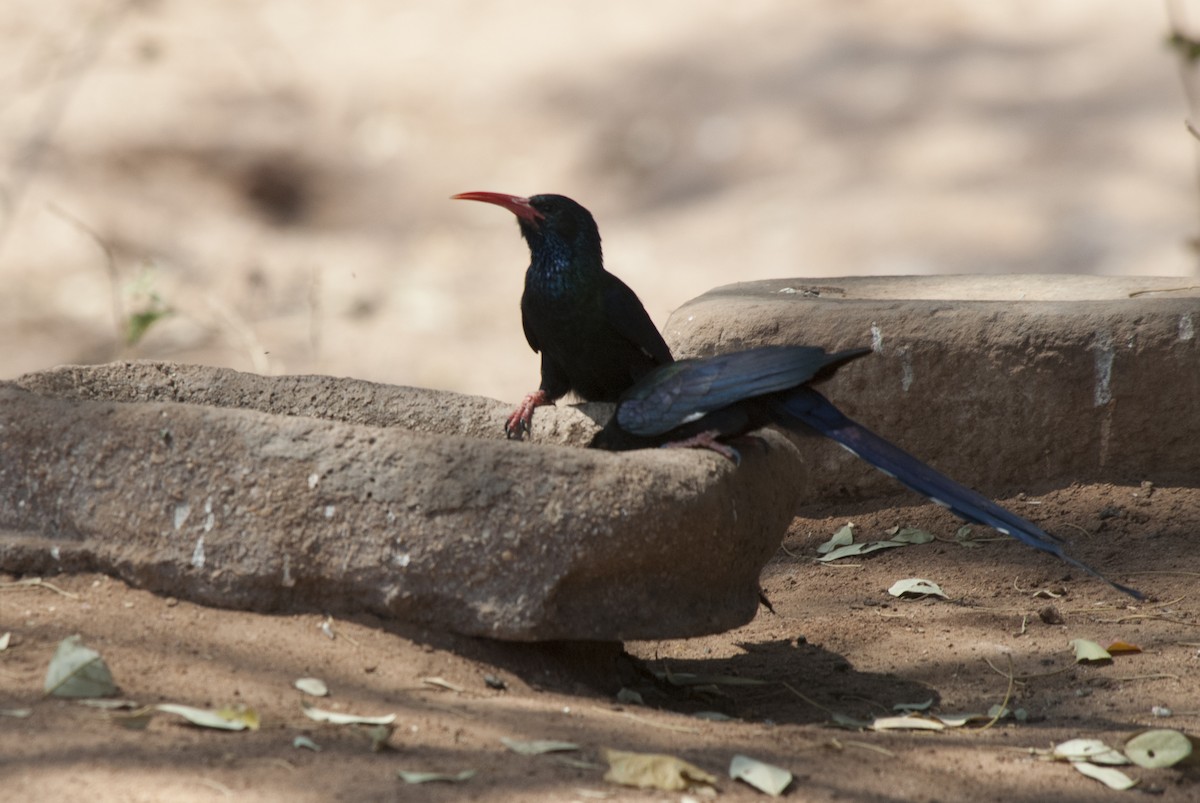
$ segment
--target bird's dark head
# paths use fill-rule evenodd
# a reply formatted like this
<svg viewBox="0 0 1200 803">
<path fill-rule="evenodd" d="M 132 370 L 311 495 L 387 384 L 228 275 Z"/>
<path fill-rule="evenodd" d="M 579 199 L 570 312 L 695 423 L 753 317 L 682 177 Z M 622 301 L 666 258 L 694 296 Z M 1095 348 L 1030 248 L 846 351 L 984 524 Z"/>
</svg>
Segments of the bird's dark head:
<svg viewBox="0 0 1200 803">
<path fill-rule="evenodd" d="M 523 197 L 483 191 L 455 194 L 452 199 L 473 200 L 494 204 L 509 210 L 517 217 L 522 235 L 529 245 L 535 264 L 543 259 L 561 265 L 574 263 L 581 259 L 599 265 L 601 250 L 598 228 L 590 212 L 572 199 L 561 195 L 545 194 Z"/>
</svg>

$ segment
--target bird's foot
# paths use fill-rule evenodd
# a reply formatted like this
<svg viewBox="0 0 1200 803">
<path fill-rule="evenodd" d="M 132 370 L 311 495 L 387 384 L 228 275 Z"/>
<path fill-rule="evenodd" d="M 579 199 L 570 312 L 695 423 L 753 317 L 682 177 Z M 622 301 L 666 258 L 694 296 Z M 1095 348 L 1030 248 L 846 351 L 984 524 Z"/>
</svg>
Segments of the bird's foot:
<svg viewBox="0 0 1200 803">
<path fill-rule="evenodd" d="M 553 405 L 554 403 L 542 389 L 527 395 L 512 414 L 508 418 L 505 424 L 504 429 L 507 438 L 520 440 L 524 434 L 530 432 L 533 413 L 537 407 L 542 406 Z"/>
<path fill-rule="evenodd" d="M 663 444 L 662 448 L 704 448 L 714 451 L 728 459 L 736 465 L 740 465 L 741 456 L 737 449 L 717 440 L 720 433 L 716 430 L 708 430 L 688 438 Z"/>
</svg>

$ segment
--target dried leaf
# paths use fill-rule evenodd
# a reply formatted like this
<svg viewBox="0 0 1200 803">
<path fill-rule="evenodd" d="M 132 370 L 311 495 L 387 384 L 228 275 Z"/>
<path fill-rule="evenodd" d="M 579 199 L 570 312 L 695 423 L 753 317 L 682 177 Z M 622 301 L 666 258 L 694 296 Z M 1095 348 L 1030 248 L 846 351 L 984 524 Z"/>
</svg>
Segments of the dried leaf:
<svg viewBox="0 0 1200 803">
<path fill-rule="evenodd" d="M 464 688 L 456 684 L 450 682 L 440 677 L 426 677 L 421 679 L 423 683 L 456 692 L 465 692 Z"/>
<path fill-rule="evenodd" d="M 699 711 L 690 715 L 696 718 L 709 721 L 716 721 L 720 722 L 733 721 L 733 717 L 718 711 Z"/>
<path fill-rule="evenodd" d="M 627 752 L 603 748 L 602 755 L 609 764 L 604 780 L 614 783 L 641 788 L 654 788 L 666 791 L 683 791 L 696 786 L 716 786 L 716 777 L 681 759 L 669 755 Z"/>
<path fill-rule="evenodd" d="M 44 684 L 45 693 L 57 697 L 104 697 L 114 695 L 117 690 L 110 671 L 98 652 L 83 645 L 80 635 L 72 635 L 61 641 L 50 663 Z"/>
<path fill-rule="evenodd" d="M 988 721 L 993 717 L 979 713 L 963 713 L 961 714 L 933 714 L 934 717 L 948 727 L 953 728 L 962 727 L 971 722 Z"/>
<path fill-rule="evenodd" d="M 896 730 L 930 730 L 937 731 L 944 730 L 946 726 L 941 721 L 934 719 L 910 715 L 897 717 L 883 717 L 877 718 L 870 724 L 870 729 L 875 731 Z"/>
<path fill-rule="evenodd" d="M 475 776 L 475 770 L 465 770 L 455 774 L 450 774 L 431 772 L 397 770 L 397 775 L 408 784 L 420 784 L 434 782 L 462 783 Z"/>
<path fill-rule="evenodd" d="M 641 694 L 635 690 L 623 687 L 617 693 L 616 698 L 620 703 L 635 705 L 644 705 L 644 700 Z"/>
<path fill-rule="evenodd" d="M 24 708 L 0 708 L 0 716 L 15 718 L 27 718 L 33 715 L 32 709 Z"/>
<path fill-rule="evenodd" d="M 11 638 L 11 632 L 6 632 L 0 635 L 0 651 L 7 650 L 9 646 Z"/>
<path fill-rule="evenodd" d="M 395 729 L 395 724 L 383 724 L 367 725 L 362 723 L 354 725 L 357 731 L 368 740 L 371 752 L 378 753 L 390 749 L 390 739 Z"/>
<path fill-rule="evenodd" d="M 745 782 L 756 789 L 773 797 L 778 797 L 792 783 L 793 775 L 785 769 L 742 755 L 735 755 L 731 762 L 729 773 L 731 778 Z"/>
<path fill-rule="evenodd" d="M 714 686 L 726 685 L 733 686 L 753 686 L 766 685 L 766 681 L 757 678 L 729 675 L 714 675 L 664 671 L 665 672 L 654 672 L 657 678 L 679 687 Z"/>
<path fill-rule="evenodd" d="M 853 730 L 863 730 L 871 727 L 872 722 L 868 720 L 860 720 L 838 712 L 831 713 L 831 724 L 843 728 Z"/>
<path fill-rule="evenodd" d="M 927 543 L 933 541 L 934 537 L 932 533 L 916 528 L 907 527 L 901 529 L 895 534 L 890 536 L 888 540 L 901 543 L 912 544 L 918 544 Z"/>
<path fill-rule="evenodd" d="M 1112 657 L 1103 647 L 1096 642 L 1084 639 L 1074 639 L 1068 643 L 1075 650 L 1075 658 L 1077 663 L 1111 661 Z"/>
<path fill-rule="evenodd" d="M 1072 763 L 1073 767 L 1082 774 L 1088 777 L 1099 781 L 1112 789 L 1120 791 L 1129 789 L 1136 785 L 1137 781 L 1130 778 L 1122 772 L 1110 766 L 1100 766 L 1084 761 L 1077 761 Z"/>
<path fill-rule="evenodd" d="M 1133 763 L 1146 768 L 1158 768 L 1171 767 L 1190 756 L 1193 748 L 1191 740 L 1184 734 L 1178 731 L 1169 729 L 1157 729 L 1143 732 L 1132 737 L 1125 743 L 1124 752 Z"/>
<path fill-rule="evenodd" d="M 155 706 L 156 710 L 181 716 L 191 724 L 201 727 L 231 731 L 258 730 L 260 723 L 258 714 L 252 709 L 240 706 L 230 706 L 219 709 L 203 709 L 177 704 L 160 704 Z"/>
<path fill-rule="evenodd" d="M 937 596 L 943 598 L 948 597 L 937 584 L 929 580 L 918 578 L 906 578 L 897 581 L 888 589 L 888 593 L 895 597 L 914 596 Z"/>
<path fill-rule="evenodd" d="M 822 562 L 829 562 L 846 557 L 862 555 L 883 549 L 899 547 L 908 545 L 901 542 L 886 540 L 857 543 L 837 548 L 819 557 L 818 560 Z"/>
<path fill-rule="evenodd" d="M 1116 641 L 1107 646 L 1106 651 L 1112 655 L 1125 654 L 1135 654 L 1143 652 L 1141 647 L 1122 641 Z"/>
<path fill-rule="evenodd" d="M 571 742 L 550 740 L 538 740 L 522 741 L 501 737 L 500 742 L 514 752 L 524 755 L 538 755 L 555 752 L 566 752 L 580 750 L 579 745 Z"/>
<path fill-rule="evenodd" d="M 337 725 L 359 724 L 370 725 L 390 725 L 396 720 L 396 714 L 377 716 L 361 716 L 324 710 L 312 706 L 302 700 L 301 704 L 306 716 L 316 721 L 325 722 Z"/>
<path fill-rule="evenodd" d="M 308 737 L 304 736 L 296 736 L 293 741 L 293 747 L 299 749 L 307 749 L 317 753 L 321 751 L 321 747 Z"/>
<path fill-rule="evenodd" d="M 75 701 L 78 705 L 105 710 L 133 710 L 139 708 L 139 704 L 136 701 L 123 699 L 80 699 Z"/>
<path fill-rule="evenodd" d="M 316 697 L 323 697 L 328 696 L 329 692 L 327 686 L 322 680 L 315 678 L 300 678 L 293 683 L 294 687 L 306 694 Z"/>
<path fill-rule="evenodd" d="M 921 711 L 927 711 L 933 705 L 933 698 L 931 698 L 921 703 L 896 703 L 893 707 L 894 711 L 908 712 Z"/>
<path fill-rule="evenodd" d="M 1098 739 L 1077 738 L 1055 745 L 1051 753 L 1052 757 L 1059 760 L 1075 761 L 1087 761 L 1099 764 L 1121 765 L 1129 763 L 1128 759 L 1121 753 Z"/>
<path fill-rule="evenodd" d="M 842 527 L 827 541 L 817 547 L 817 554 L 824 555 L 838 547 L 847 546 L 853 543 L 853 538 L 854 524 L 848 523 Z"/>
</svg>

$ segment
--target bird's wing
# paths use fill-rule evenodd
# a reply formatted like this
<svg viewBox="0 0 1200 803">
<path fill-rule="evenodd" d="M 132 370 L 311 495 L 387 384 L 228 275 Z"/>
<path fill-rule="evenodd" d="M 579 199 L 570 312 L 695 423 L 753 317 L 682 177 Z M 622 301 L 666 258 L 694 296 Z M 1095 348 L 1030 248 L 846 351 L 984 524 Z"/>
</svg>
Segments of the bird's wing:
<svg viewBox="0 0 1200 803">
<path fill-rule="evenodd" d="M 642 304 L 636 293 L 617 277 L 610 274 L 605 274 L 603 297 L 604 314 L 618 332 L 651 357 L 655 364 L 660 365 L 671 363 L 673 358 L 667 345 Z"/>
<path fill-rule="evenodd" d="M 1065 553 L 1060 540 L 1029 521 L 998 505 L 977 492 L 954 481 L 846 416 L 817 391 L 807 387 L 801 387 L 771 401 L 778 423 L 793 426 L 798 421 L 837 442 L 856 456 L 920 494 L 941 505 L 966 521 L 994 528 L 1036 549 L 1050 553 L 1094 576 L 1123 592 L 1140 599 L 1144 596 L 1134 589 L 1114 583 L 1089 566 Z"/>
<path fill-rule="evenodd" d="M 811 380 L 823 370 L 869 353 L 869 349 L 855 349 L 831 354 L 818 347 L 798 346 L 769 346 L 694 360 L 683 360 L 657 369 L 643 378 L 624 394 L 617 410 L 618 423 L 626 432 L 645 437 L 661 435 L 712 412 L 751 398 L 788 389 Z"/>
</svg>

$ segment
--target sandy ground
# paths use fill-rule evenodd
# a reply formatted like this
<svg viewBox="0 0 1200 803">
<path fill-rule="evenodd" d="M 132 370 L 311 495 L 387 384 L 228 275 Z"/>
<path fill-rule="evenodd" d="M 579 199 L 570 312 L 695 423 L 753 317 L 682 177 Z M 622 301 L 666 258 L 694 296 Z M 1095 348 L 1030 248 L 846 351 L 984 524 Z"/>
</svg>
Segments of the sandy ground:
<svg viewBox="0 0 1200 803">
<path fill-rule="evenodd" d="M 64 363 L 147 356 L 275 373 L 327 373 L 515 399 L 536 384 L 537 361 L 522 339 L 517 307 L 526 252 L 506 212 L 447 200 L 454 191 L 563 192 L 586 204 L 600 220 L 610 268 L 634 285 L 658 324 L 683 301 L 729 281 L 787 276 L 1034 271 L 1194 277 L 1197 210 L 1193 142 L 1182 127 L 1189 110 L 1161 4 L 1099 0 L 807 3 L 665 0 L 652 4 L 445 2 L 7 0 L 0 16 L 0 378 Z M 101 576 L 51 578 L 60 591 L 22 584 L 0 590 L 0 631 L 14 634 L 0 658 L 0 708 L 31 708 L 29 718 L 0 717 L 0 799 L 183 800 L 682 800 L 682 794 L 627 791 L 603 783 L 602 770 L 506 753 L 499 737 L 572 739 L 593 765 L 602 746 L 672 752 L 722 776 L 734 752 L 765 759 L 797 773 L 794 800 L 1093 800 L 1114 795 L 1066 767 L 1034 761 L 1027 752 L 1076 735 L 1116 741 L 1156 721 L 1155 704 L 1180 712 L 1169 724 L 1195 732 L 1199 700 L 1194 548 L 1200 497 L 1193 488 L 1071 487 L 1067 479 L 1013 505 L 1074 540 L 1078 554 L 1154 595 L 1140 605 L 1014 544 L 990 542 L 972 551 L 947 542 L 890 551 L 843 569 L 813 565 L 813 548 L 850 517 L 870 539 L 896 524 L 922 524 L 948 540 L 956 527 L 942 512 L 904 498 L 804 510 L 763 582 L 776 609 L 735 632 L 683 642 L 626 645 L 650 669 L 739 675 L 768 682 L 695 695 L 641 681 L 647 708 L 614 703 L 618 669 L 559 648 L 504 646 L 409 630 L 369 618 L 333 622 L 331 640 L 318 619 L 216 610 L 150 595 Z M 105 654 L 125 696 L 140 703 L 249 704 L 263 717 L 257 733 L 204 732 L 158 716 L 143 731 L 125 729 L 93 709 L 40 697 L 42 677 L 56 642 L 74 632 Z M 940 711 L 983 710 L 1005 698 L 1010 656 L 1027 722 L 934 734 L 874 734 L 827 729 L 831 711 L 860 717 L 931 697 Z M 305 719 L 292 680 L 319 675 L 334 690 L 328 708 L 399 716 L 389 752 L 371 753 L 363 736 Z M 1068 640 L 1132 641 L 1146 650 L 1107 667 L 1074 667 Z M 951 601 L 894 601 L 884 589 L 913 573 L 941 582 Z M 1195 799 L 1194 773 L 1136 772 L 1165 802 Z M 478 771 L 462 786 L 405 787 L 395 770 Z M 135 346 L 122 342 L 130 317 L 153 308 L 171 310 Z M 1037 590 L 1065 588 L 1059 625 L 1043 623 Z M 759 798 L 747 788 L 722 779 L 723 799 Z M 718 709 L 737 719 L 712 723 L 687 714 Z M 295 736 L 308 735 L 322 752 L 293 748 Z M 462 691 L 427 684 L 439 676 Z"/>
<path fill-rule="evenodd" d="M 0 799 L 329 801 L 334 800 L 684 800 L 683 793 L 639 791 L 604 783 L 600 748 L 670 753 L 719 776 L 722 799 L 749 801 L 763 796 L 724 776 L 733 755 L 741 753 L 785 767 L 797 777 L 791 799 L 819 801 L 1089 801 L 1118 796 L 1067 766 L 1038 761 L 1029 752 L 1074 737 L 1099 738 L 1114 746 L 1145 727 L 1200 728 L 1200 628 L 1193 543 L 1200 520 L 1200 493 L 1196 489 L 1078 486 L 1008 502 L 1054 531 L 1071 535 L 1077 555 L 1152 595 L 1140 604 L 1011 541 L 988 541 L 971 550 L 952 542 L 958 523 L 933 505 L 914 505 L 909 497 L 802 512 L 763 578 L 774 609 L 735 631 L 705 638 L 625 645 L 650 670 L 734 676 L 763 683 L 690 692 L 646 679 L 593 652 L 556 646 L 506 645 L 408 629 L 367 617 L 327 624 L 318 616 L 275 616 L 216 610 L 148 594 L 102 576 L 51 577 L 55 588 L 0 585 L 0 603 L 12 643 L 0 656 L 0 709 L 30 709 L 28 718 L 0 717 Z M 74 632 L 104 655 L 125 697 L 143 706 L 167 702 L 206 707 L 244 704 L 260 714 L 260 730 L 235 733 L 198 729 L 161 714 L 142 730 L 126 729 L 100 711 L 41 696 L 42 679 L 57 641 Z M 829 727 L 833 713 L 862 718 L 888 714 L 896 703 L 932 703 L 939 713 L 982 712 L 1006 699 L 1009 670 L 1017 676 L 1008 705 L 1027 712 L 1027 720 L 934 733 L 870 733 Z M 940 540 L 830 566 L 815 564 L 815 547 L 850 518 L 864 541 L 878 539 L 895 524 L 929 528 Z M 346 727 L 313 723 L 303 715 L 293 681 L 311 675 L 326 681 L 332 696 L 315 702 L 324 708 L 364 715 L 398 715 L 388 751 L 371 753 L 368 738 Z M 1199 778 L 1194 770 L 1129 770 L 1163 802 L 1195 800 Z M 1076 666 L 1070 640 L 1134 643 L 1144 651 L 1103 666 Z M 572 766 L 553 756 L 518 757 L 501 746 L 500 738 L 566 740 L 580 745 Z M 941 584 L 950 600 L 894 600 L 885 591 L 896 579 L 922 576 Z M 462 785 L 406 786 L 395 774 L 398 769 L 477 774 Z M 621 685 L 641 691 L 645 707 L 615 701 Z M 717 710 L 734 720 L 713 722 L 692 715 Z M 292 746 L 297 736 L 310 737 L 320 753 Z M 1154 705 L 1176 712 L 1169 720 L 1152 715 Z"/>
</svg>

